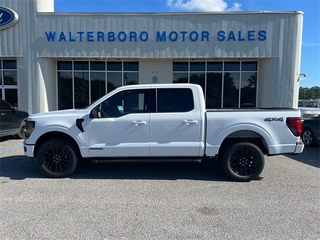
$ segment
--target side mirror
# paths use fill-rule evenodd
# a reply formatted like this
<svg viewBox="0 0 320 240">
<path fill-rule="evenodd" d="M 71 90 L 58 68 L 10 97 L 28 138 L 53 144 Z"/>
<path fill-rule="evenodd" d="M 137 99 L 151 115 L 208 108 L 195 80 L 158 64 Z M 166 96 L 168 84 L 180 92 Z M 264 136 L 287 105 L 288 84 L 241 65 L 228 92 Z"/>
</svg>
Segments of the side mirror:
<svg viewBox="0 0 320 240">
<path fill-rule="evenodd" d="M 90 115 L 89 117 L 92 118 L 100 118 L 100 113 L 98 108 L 95 108 L 91 110 Z"/>
</svg>

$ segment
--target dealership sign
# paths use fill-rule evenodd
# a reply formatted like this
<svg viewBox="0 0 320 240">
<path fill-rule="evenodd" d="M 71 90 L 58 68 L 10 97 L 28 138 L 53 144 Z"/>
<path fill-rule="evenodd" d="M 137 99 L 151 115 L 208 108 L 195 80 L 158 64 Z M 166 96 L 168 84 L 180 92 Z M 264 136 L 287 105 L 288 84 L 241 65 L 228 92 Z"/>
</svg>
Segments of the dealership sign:
<svg viewBox="0 0 320 240">
<path fill-rule="evenodd" d="M 113 31 L 52 31 L 45 31 L 45 34 L 47 41 L 79 42 L 85 41 L 92 42 L 116 42 L 114 41 L 124 42 L 128 41 L 129 42 L 146 42 L 149 40 L 154 40 L 158 42 L 168 42 L 166 41 L 175 42 L 182 42 L 189 41 L 193 42 L 200 41 L 209 41 L 214 39 L 218 41 L 265 41 L 267 38 L 267 30 L 259 30 L 251 29 L 247 31 L 231 30 L 230 31 L 220 30 L 215 33 L 211 33 L 205 30 L 199 31 L 194 30 L 190 31 L 183 30 L 177 31 L 176 30 L 170 31 L 157 31 L 154 33 L 150 33 L 147 31 L 143 31 L 139 32 L 135 31 L 121 31 L 117 32 Z"/>
<path fill-rule="evenodd" d="M 13 10 L 9 8 L 0 6 L 0 30 L 2 30 L 10 27 L 16 23 L 19 19 L 19 15 Z"/>
</svg>

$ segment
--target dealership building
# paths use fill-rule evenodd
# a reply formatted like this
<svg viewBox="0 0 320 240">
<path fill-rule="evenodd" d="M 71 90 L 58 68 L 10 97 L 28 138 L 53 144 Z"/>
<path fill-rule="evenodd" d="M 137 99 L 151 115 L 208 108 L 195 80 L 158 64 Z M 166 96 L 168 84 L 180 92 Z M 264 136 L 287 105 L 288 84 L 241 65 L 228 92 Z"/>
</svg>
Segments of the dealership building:
<svg viewBox="0 0 320 240">
<path fill-rule="evenodd" d="M 122 85 L 133 84 L 180 83 L 196 83 L 202 86 L 208 108 L 286 107 L 297 108 L 299 87 L 303 13 L 298 11 L 284 12 L 226 12 L 192 13 L 188 12 L 150 13 L 110 13 L 106 12 L 86 13 L 68 13 L 54 12 L 54 0 L 0 0 L 0 67 L 1 97 L 9 102 L 30 113 L 36 113 L 84 106 L 93 102 L 103 95 Z"/>
</svg>

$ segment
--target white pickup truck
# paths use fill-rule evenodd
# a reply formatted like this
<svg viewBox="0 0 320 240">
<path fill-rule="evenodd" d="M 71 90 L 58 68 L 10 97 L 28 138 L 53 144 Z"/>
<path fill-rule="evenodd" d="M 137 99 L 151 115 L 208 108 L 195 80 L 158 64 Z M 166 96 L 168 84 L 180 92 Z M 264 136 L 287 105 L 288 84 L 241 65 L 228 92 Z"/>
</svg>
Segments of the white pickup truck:
<svg viewBox="0 0 320 240">
<path fill-rule="evenodd" d="M 26 138 L 24 142 L 24 150 L 27 157 L 35 158 L 42 171 L 49 177 L 65 177 L 72 174 L 81 160 L 88 159 L 96 161 L 123 160 L 200 160 L 205 158 L 216 159 L 221 162 L 224 170 L 228 176 L 237 181 L 249 181 L 258 177 L 264 168 L 264 155 L 271 155 L 287 153 L 297 154 L 303 151 L 304 146 L 300 139 L 302 124 L 299 110 L 289 109 L 218 109 L 206 110 L 202 88 L 198 85 L 190 84 L 155 84 L 153 85 L 133 85 L 120 87 L 106 95 L 84 109 L 65 110 L 34 114 L 28 117 L 27 122 Z"/>
</svg>

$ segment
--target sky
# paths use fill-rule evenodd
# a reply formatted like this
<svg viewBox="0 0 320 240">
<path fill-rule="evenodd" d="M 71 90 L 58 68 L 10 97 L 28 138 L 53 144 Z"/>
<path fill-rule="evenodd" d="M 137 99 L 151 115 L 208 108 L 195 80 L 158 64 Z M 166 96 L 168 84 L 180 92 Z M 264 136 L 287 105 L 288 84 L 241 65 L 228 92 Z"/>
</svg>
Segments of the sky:
<svg viewBox="0 0 320 240">
<path fill-rule="evenodd" d="M 218 11 L 300 11 L 304 12 L 303 25 L 301 69 L 301 73 L 306 74 L 306 78 L 301 76 L 300 86 L 310 88 L 314 86 L 320 86 L 320 0 L 237 0 L 233 1 L 227 0 L 54 0 L 55 12 L 195 12 Z"/>
</svg>

